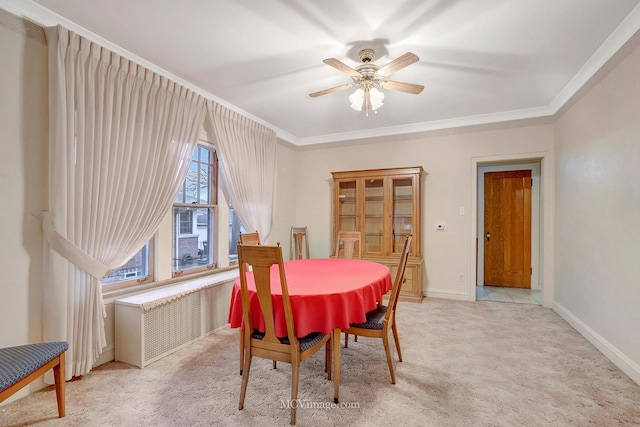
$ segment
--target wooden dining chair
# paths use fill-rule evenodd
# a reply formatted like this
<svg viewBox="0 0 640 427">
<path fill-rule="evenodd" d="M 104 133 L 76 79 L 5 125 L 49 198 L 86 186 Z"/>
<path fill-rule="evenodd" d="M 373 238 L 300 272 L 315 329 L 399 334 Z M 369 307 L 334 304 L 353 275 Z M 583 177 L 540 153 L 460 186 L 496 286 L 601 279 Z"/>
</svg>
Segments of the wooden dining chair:
<svg viewBox="0 0 640 427">
<path fill-rule="evenodd" d="M 255 232 L 249 233 L 241 233 L 240 236 L 240 244 L 247 245 L 260 245 L 261 243 L 259 234 L 257 230 Z"/>
<path fill-rule="evenodd" d="M 351 259 L 355 257 L 360 259 L 362 256 L 362 236 L 360 231 L 339 231 L 336 238 L 336 245 L 335 254 L 336 258 L 339 258 L 341 242 L 342 242 L 343 252 L 343 259 Z"/>
<path fill-rule="evenodd" d="M 377 308 L 366 314 L 366 322 L 359 324 L 351 324 L 349 328 L 343 331 L 345 334 L 345 347 L 348 347 L 348 338 L 349 334 L 360 336 L 376 338 L 381 338 L 383 343 L 391 377 L 391 383 L 395 385 L 395 377 L 389 341 L 389 334 L 392 332 L 400 363 L 402 359 L 400 344 L 396 324 L 396 318 L 397 304 L 401 286 L 404 281 L 404 276 L 412 239 L 412 235 L 408 235 L 404 243 L 395 278 L 387 306 L 379 304 Z"/>
<path fill-rule="evenodd" d="M 310 255 L 308 237 L 308 230 L 306 226 L 304 227 L 291 227 L 290 250 L 290 260 L 309 259 Z M 304 247 L 305 251 L 302 251 Z"/>
<path fill-rule="evenodd" d="M 240 240 L 239 244 L 250 245 L 260 245 L 261 243 L 259 233 L 257 230 L 255 232 L 249 233 L 240 233 Z M 244 344 L 243 340 L 242 331 L 240 331 L 239 336 L 240 343 L 239 345 L 240 359 L 239 357 L 240 371 L 240 375 L 244 374 L 243 373 L 244 359 Z M 273 368 L 276 369 L 277 365 L 277 361 L 273 359 Z"/>
<path fill-rule="evenodd" d="M 245 352 L 242 382 L 239 405 L 239 410 L 243 409 L 252 360 L 254 356 L 291 363 L 292 367 L 291 402 L 297 402 L 300 363 L 313 355 L 325 345 L 325 362 L 328 379 L 331 379 L 332 334 L 313 333 L 299 339 L 296 337 L 294 321 L 288 291 L 281 246 L 238 245 L 238 253 L 244 328 L 243 333 Z M 271 268 L 274 264 L 278 266 L 287 337 L 276 337 L 273 298 L 271 291 Z M 264 333 L 254 330 L 251 321 L 251 310 L 261 309 L 266 327 Z M 257 298 L 250 302 L 247 283 L 248 266 L 252 266 Z M 294 425 L 296 421 L 296 405 L 292 403 L 290 424 Z"/>
</svg>

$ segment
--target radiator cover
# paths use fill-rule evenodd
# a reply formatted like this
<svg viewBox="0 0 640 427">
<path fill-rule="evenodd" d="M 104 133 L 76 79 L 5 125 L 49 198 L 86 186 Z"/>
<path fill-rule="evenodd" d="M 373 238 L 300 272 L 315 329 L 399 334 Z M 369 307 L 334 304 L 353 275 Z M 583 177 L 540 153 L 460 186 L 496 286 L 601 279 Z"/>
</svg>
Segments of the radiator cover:
<svg viewBox="0 0 640 427">
<path fill-rule="evenodd" d="M 131 364 L 143 368 L 149 364 L 227 325 L 228 309 L 233 281 L 237 276 L 237 270 L 217 275 L 215 279 L 208 277 L 157 289 L 115 301 L 115 360 Z"/>
</svg>

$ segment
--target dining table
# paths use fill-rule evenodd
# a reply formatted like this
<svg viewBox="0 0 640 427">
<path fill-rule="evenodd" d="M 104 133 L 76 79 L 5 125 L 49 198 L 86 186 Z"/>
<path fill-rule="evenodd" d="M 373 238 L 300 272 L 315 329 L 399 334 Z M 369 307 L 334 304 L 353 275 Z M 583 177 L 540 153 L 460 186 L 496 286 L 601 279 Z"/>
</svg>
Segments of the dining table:
<svg viewBox="0 0 640 427">
<path fill-rule="evenodd" d="M 340 334 L 342 329 L 347 329 L 351 323 L 365 323 L 367 312 L 374 310 L 383 297 L 393 287 L 389 268 L 383 264 L 359 259 L 314 258 L 288 261 L 284 263 L 284 268 L 295 328 L 296 337 L 302 338 L 313 332 L 333 334 L 333 360 L 334 402 L 338 404 L 340 376 Z M 274 265 L 271 269 L 271 289 L 274 311 L 276 336 L 287 337 L 278 267 Z M 246 273 L 252 327 L 264 333 L 264 320 L 258 302 L 252 271 Z M 242 299 L 240 289 L 240 279 L 236 278 L 232 291 L 228 319 L 231 328 L 242 328 L 243 324 Z"/>
</svg>

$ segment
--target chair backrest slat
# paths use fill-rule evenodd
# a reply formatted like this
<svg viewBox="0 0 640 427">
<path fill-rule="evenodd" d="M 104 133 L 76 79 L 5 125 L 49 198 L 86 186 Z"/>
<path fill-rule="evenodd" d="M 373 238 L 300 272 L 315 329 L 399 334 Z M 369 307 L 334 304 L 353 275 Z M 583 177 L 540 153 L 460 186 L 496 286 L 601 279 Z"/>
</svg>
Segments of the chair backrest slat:
<svg viewBox="0 0 640 427">
<path fill-rule="evenodd" d="M 258 231 L 254 231 L 256 232 L 248 233 L 241 233 L 240 236 L 240 243 L 244 245 L 259 245 L 261 244 L 260 237 Z"/>
<path fill-rule="evenodd" d="M 404 280 L 405 272 L 413 236 L 410 233 L 406 238 L 404 243 L 395 277 L 388 304 L 388 309 L 386 314 L 387 320 L 396 309 L 401 287 Z"/>
<path fill-rule="evenodd" d="M 292 227 L 291 230 L 290 257 L 291 260 L 307 259 L 310 258 L 308 235 L 308 230 L 306 226 L 304 227 Z M 302 250 L 306 248 L 306 253 Z M 304 240 L 304 246 L 302 245 Z"/>
<path fill-rule="evenodd" d="M 247 283 L 247 274 L 251 268 L 256 289 L 258 300 L 265 324 L 265 336 L 261 340 L 275 343 L 279 343 L 275 330 L 275 321 L 271 288 L 271 270 L 273 265 L 277 265 L 284 309 L 284 313 L 288 337 L 291 344 L 297 343 L 286 279 L 281 246 L 246 245 L 240 244 L 238 248 L 238 255 L 240 270 L 240 280 L 245 328 L 251 328 L 251 314 Z"/>
<path fill-rule="evenodd" d="M 339 257 L 340 243 L 341 241 L 343 244 L 343 258 L 347 259 L 358 258 L 362 258 L 362 238 L 361 232 L 357 231 L 339 231 L 337 235 L 336 243 L 335 255 L 337 259 Z"/>
</svg>

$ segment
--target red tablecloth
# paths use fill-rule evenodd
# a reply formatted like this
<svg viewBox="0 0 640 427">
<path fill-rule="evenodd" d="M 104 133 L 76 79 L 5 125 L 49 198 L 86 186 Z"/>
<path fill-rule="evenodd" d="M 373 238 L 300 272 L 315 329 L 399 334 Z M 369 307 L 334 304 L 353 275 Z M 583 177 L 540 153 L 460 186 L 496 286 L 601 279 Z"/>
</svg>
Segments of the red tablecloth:
<svg viewBox="0 0 640 427">
<path fill-rule="evenodd" d="M 302 337 L 312 332 L 331 333 L 334 328 L 347 329 L 350 323 L 364 323 L 366 312 L 373 310 L 384 294 L 391 290 L 392 284 L 389 267 L 372 261 L 336 259 L 308 259 L 285 262 L 284 266 L 297 337 Z M 273 266 L 271 270 L 272 289 L 276 332 L 277 336 L 283 337 L 287 335 L 277 266 Z M 240 291 L 240 281 L 238 277 L 233 287 L 228 320 L 232 328 L 242 327 L 242 307 Z M 264 332 L 264 323 L 258 303 L 252 275 L 250 271 L 247 276 L 252 310 L 252 326 Z"/>
</svg>

